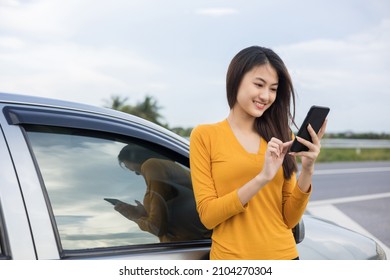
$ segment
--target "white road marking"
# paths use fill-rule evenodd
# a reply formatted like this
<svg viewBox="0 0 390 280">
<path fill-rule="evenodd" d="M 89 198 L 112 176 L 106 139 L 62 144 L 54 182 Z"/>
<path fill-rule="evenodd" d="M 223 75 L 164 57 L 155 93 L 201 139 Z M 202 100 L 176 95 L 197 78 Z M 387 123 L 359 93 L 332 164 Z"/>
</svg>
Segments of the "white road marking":
<svg viewBox="0 0 390 280">
<path fill-rule="evenodd" d="M 390 192 L 386 192 L 388 193 L 381 193 L 366 195 L 347 197 L 339 198 L 323 200 L 309 202 L 310 207 L 311 206 L 317 206 L 333 204 L 347 203 L 351 202 L 364 201 L 376 199 L 386 198 L 390 197 Z"/>
<path fill-rule="evenodd" d="M 314 175 L 321 175 L 340 174 L 349 174 L 360 173 L 379 172 L 390 172 L 390 167 L 373 167 L 369 168 L 358 168 L 338 169 L 330 169 L 316 170 L 314 173 Z"/>
</svg>

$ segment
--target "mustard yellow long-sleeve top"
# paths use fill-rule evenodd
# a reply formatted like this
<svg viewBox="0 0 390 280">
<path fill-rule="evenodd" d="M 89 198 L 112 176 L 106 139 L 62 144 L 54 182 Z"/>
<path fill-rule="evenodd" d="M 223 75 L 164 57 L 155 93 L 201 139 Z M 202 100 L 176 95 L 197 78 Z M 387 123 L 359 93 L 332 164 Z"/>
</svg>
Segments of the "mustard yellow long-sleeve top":
<svg viewBox="0 0 390 280">
<path fill-rule="evenodd" d="M 224 120 L 218 123 L 198 126 L 193 130 L 190 140 L 190 158 L 191 174 L 197 208 L 202 223 L 209 229 L 213 229 L 210 259 L 293 259 L 297 257 L 298 253 L 291 229 L 298 223 L 305 210 L 311 190 L 307 193 L 303 193 L 298 187 L 295 173 L 289 180 L 284 179 L 282 166 L 279 170 L 273 180 L 263 187 L 244 207 L 238 197 L 237 190 L 260 173 L 264 164 L 264 159 L 267 143 L 262 137 L 259 150 L 257 154 L 248 153 L 238 141 L 230 127 L 228 121 Z"/>
</svg>

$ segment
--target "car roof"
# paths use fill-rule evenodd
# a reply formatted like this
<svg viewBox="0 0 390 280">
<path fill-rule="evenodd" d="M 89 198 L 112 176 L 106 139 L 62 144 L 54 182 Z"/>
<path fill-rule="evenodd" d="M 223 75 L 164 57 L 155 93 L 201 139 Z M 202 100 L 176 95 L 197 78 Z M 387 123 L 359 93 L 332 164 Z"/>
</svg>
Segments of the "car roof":
<svg viewBox="0 0 390 280">
<path fill-rule="evenodd" d="M 81 112 L 97 114 L 99 115 L 113 117 L 141 125 L 158 131 L 180 140 L 183 142 L 188 142 L 186 139 L 172 132 L 171 131 L 149 121 L 133 115 L 119 111 L 108 108 L 100 107 L 81 103 L 49 98 L 29 95 L 18 94 L 8 93 L 4 93 L 0 92 L 0 103 L 13 104 L 19 104 L 43 107 L 63 109 L 71 110 Z"/>
</svg>

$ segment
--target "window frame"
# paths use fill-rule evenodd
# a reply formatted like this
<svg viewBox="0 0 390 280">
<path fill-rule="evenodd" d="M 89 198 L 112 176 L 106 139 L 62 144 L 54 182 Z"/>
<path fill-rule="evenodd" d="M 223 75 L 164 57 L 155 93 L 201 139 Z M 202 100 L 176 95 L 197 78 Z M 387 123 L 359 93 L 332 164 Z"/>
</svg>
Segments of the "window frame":
<svg viewBox="0 0 390 280">
<path fill-rule="evenodd" d="M 8 123 L 12 125 L 24 125 L 28 124 L 53 126 L 83 129 L 104 132 L 141 139 L 147 139 L 147 141 L 160 145 L 171 150 L 175 151 L 184 156 L 188 157 L 188 143 L 182 138 L 171 132 L 168 134 L 156 125 L 149 123 L 147 126 L 145 121 L 130 115 L 128 119 L 99 114 L 94 112 L 72 111 L 68 109 L 54 108 L 39 108 L 29 107 L 5 106 L 3 110 L 5 116 Z"/>
<path fill-rule="evenodd" d="M 7 250 L 6 245 L 6 233 L 4 227 L 4 222 L 3 211 L 0 202 L 0 260 L 9 259 L 9 257 L 7 257 L 9 250 Z M 0 137 L 3 137 L 3 132 L 1 126 L 0 127 Z"/>
</svg>

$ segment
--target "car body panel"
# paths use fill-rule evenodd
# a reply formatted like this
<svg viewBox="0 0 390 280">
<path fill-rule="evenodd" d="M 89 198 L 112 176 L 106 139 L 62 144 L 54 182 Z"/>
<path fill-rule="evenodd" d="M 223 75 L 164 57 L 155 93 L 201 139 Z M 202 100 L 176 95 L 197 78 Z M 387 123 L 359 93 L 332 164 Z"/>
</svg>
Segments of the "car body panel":
<svg viewBox="0 0 390 280">
<path fill-rule="evenodd" d="M 298 245 L 298 249 L 301 259 L 313 259 L 317 260 L 328 259 L 339 260 L 366 259 L 375 258 L 376 254 L 375 247 L 376 242 L 375 241 L 355 232 L 337 225 L 325 220 L 314 217 L 310 215 L 304 215 L 305 225 L 305 239 Z"/>
</svg>

